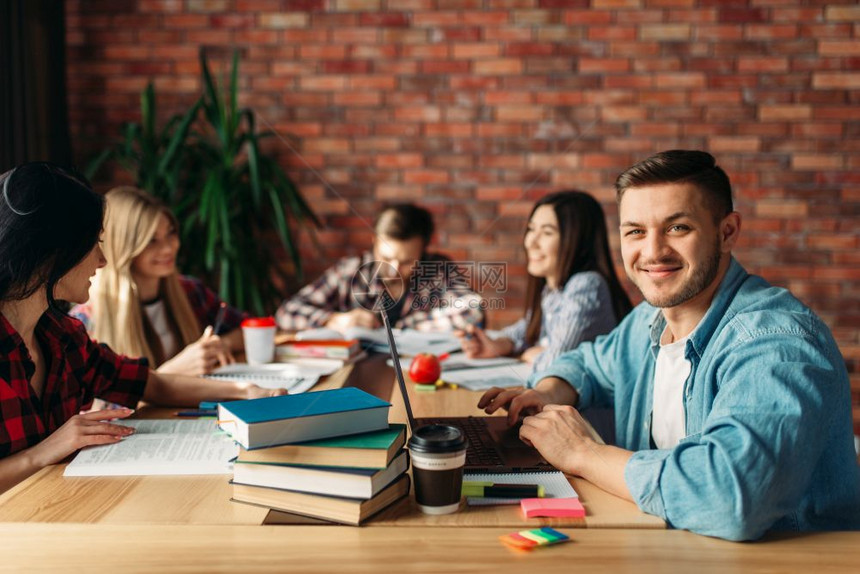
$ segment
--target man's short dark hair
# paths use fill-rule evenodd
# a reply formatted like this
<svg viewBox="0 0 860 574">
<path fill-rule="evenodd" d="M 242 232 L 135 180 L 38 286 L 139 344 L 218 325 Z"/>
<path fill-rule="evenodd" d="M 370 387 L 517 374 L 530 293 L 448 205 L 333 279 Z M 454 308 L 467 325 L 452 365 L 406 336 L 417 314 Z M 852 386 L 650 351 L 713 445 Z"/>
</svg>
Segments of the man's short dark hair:
<svg viewBox="0 0 860 574">
<path fill-rule="evenodd" d="M 432 214 L 427 210 L 413 204 L 403 203 L 401 204 L 393 204 L 385 207 L 377 218 L 374 226 L 376 233 L 396 240 L 403 241 L 417 237 L 421 238 L 425 246 L 429 244 L 434 231 L 434 224 Z"/>
<path fill-rule="evenodd" d="M 628 189 L 658 184 L 677 183 L 690 183 L 705 195 L 708 206 L 717 222 L 733 211 L 733 204 L 730 180 L 724 170 L 717 166 L 715 158 L 707 152 L 686 150 L 670 150 L 658 153 L 634 165 L 621 174 L 615 182 L 617 200 L 620 202 L 623 195 Z"/>
</svg>

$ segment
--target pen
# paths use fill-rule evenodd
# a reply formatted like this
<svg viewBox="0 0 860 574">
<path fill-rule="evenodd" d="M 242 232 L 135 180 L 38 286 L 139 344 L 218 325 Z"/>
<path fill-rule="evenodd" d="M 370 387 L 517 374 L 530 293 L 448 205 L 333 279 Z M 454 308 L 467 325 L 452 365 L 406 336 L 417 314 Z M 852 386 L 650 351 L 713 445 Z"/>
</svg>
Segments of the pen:
<svg viewBox="0 0 860 574">
<path fill-rule="evenodd" d="M 213 334 L 218 335 L 223 322 L 224 317 L 226 312 L 227 306 L 226 302 L 222 301 L 219 306 L 214 325 L 213 330 Z"/>
<path fill-rule="evenodd" d="M 545 489 L 543 485 L 529 484 L 497 484 L 489 482 L 480 482 L 464 481 L 462 485 L 462 494 L 467 497 L 482 498 L 541 498 L 545 497 Z"/>
<path fill-rule="evenodd" d="M 179 411 L 175 413 L 176 416 L 187 417 L 212 417 L 217 416 L 217 410 L 211 409 L 201 409 L 199 410 Z"/>
</svg>

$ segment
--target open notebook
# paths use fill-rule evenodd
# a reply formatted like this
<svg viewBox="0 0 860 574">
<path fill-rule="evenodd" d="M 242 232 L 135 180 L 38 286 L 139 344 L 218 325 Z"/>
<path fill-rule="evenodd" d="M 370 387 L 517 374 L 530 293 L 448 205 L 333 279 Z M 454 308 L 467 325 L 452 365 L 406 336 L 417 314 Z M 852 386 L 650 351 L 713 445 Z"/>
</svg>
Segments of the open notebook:
<svg viewBox="0 0 860 574">
<path fill-rule="evenodd" d="M 297 394 L 305 392 L 314 386 L 320 378 L 320 374 L 301 374 L 309 372 L 289 365 L 250 365 L 238 363 L 221 367 L 205 377 L 215 379 L 229 380 L 241 382 L 250 382 L 264 388 L 284 388 L 291 394 Z"/>
</svg>

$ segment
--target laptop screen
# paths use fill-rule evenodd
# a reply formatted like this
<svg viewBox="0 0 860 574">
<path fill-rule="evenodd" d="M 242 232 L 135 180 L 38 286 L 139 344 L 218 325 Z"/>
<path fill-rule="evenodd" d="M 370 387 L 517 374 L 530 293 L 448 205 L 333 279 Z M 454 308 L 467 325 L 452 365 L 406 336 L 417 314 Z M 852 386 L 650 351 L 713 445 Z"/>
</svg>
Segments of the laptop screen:
<svg viewBox="0 0 860 574">
<path fill-rule="evenodd" d="M 387 335 L 393 364 L 395 370 L 397 382 L 404 402 L 410 431 L 414 433 L 415 427 L 415 421 L 409 397 L 403 375 L 401 365 L 390 322 L 387 312 L 383 309 L 380 313 Z M 382 295 L 384 306 L 386 297 L 393 299 L 387 290 L 383 290 Z"/>
</svg>

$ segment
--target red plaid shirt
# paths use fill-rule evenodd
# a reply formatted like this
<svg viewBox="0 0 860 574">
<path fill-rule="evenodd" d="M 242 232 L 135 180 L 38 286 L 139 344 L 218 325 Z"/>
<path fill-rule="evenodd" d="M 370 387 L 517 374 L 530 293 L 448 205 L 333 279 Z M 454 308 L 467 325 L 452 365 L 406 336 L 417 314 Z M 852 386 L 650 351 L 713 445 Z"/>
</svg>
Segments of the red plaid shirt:
<svg viewBox="0 0 860 574">
<path fill-rule="evenodd" d="M 134 359 L 116 354 L 105 345 L 98 344 L 91 340 L 80 322 L 50 309 L 40 318 L 35 331 L 36 339 L 41 343 L 46 363 L 45 381 L 41 398 L 35 394 L 29 382 L 36 368 L 21 337 L 4 316 L 0 313 L 0 458 L 36 445 L 97 398 L 134 408 L 143 394 L 149 370 L 146 359 Z"/>
<path fill-rule="evenodd" d="M 180 284 L 187 295 L 189 303 L 202 329 L 206 326 L 214 324 L 220 307 L 221 299 L 210 289 L 197 279 L 189 276 L 179 276 Z M 218 334 L 226 334 L 240 327 L 241 321 L 248 315 L 228 305 Z M 69 314 L 73 317 L 83 322 L 89 332 L 93 332 L 94 327 L 92 302 L 88 302 L 73 307 Z"/>
</svg>

